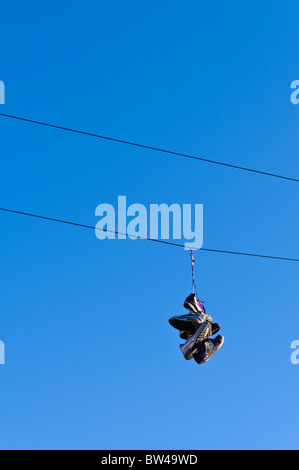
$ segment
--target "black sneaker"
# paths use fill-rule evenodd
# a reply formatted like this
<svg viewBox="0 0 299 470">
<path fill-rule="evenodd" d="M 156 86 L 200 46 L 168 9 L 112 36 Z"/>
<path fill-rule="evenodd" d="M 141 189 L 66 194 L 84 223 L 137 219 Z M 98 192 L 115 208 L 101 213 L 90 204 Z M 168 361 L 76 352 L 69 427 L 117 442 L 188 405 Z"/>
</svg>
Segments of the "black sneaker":
<svg viewBox="0 0 299 470">
<path fill-rule="evenodd" d="M 189 313 L 184 315 L 176 316 L 172 317 L 168 320 L 171 326 L 172 326 L 176 329 L 187 332 L 190 334 L 194 334 L 199 327 L 202 323 L 202 319 L 200 315 L 198 314 L 193 314 Z"/>
<path fill-rule="evenodd" d="M 187 314 L 185 315 L 176 316 L 172 317 L 168 320 L 171 326 L 178 330 L 183 334 L 185 332 L 187 336 L 186 337 L 180 336 L 182 339 L 186 339 L 190 334 L 194 334 L 202 323 L 203 323 L 202 318 L 199 314 Z M 212 331 L 211 336 L 217 333 L 220 329 L 220 324 L 216 323 L 212 323 Z"/>
<path fill-rule="evenodd" d="M 196 298 L 196 295 L 193 293 L 189 295 L 183 303 L 183 306 L 188 310 L 196 314 L 201 313 L 203 313 L 203 311 L 200 306 Z"/>
<path fill-rule="evenodd" d="M 211 334 L 212 330 L 210 322 L 203 322 L 198 329 L 194 334 L 189 336 L 186 341 L 185 344 L 179 346 L 186 360 L 191 360 L 198 347 L 198 343 L 202 342 L 203 340 L 208 338 Z"/>
<path fill-rule="evenodd" d="M 210 339 L 204 343 L 195 351 L 194 350 L 193 356 L 195 360 L 198 364 L 203 364 L 210 360 L 216 352 L 220 349 L 224 342 L 224 337 L 220 335 L 219 335 L 214 339 Z"/>
</svg>

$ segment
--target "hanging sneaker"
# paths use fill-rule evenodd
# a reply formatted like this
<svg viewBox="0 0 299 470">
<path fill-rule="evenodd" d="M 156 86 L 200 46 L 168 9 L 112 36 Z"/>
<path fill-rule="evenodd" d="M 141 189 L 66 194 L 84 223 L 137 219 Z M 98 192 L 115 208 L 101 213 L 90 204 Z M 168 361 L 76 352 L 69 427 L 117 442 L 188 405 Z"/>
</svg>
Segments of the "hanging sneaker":
<svg viewBox="0 0 299 470">
<path fill-rule="evenodd" d="M 189 336 L 186 341 L 185 343 L 180 345 L 180 348 L 186 360 L 191 360 L 198 347 L 198 343 L 199 343 L 208 338 L 211 334 L 212 330 L 212 326 L 210 322 L 203 322 L 194 334 Z"/>
<path fill-rule="evenodd" d="M 190 314 L 181 315 L 172 317 L 168 320 L 171 326 L 181 331 L 185 331 L 189 333 L 195 333 L 195 332 L 203 322 L 203 316 L 199 314 L 194 314 L 188 313 Z"/>
<path fill-rule="evenodd" d="M 186 339 L 190 334 L 194 334 L 202 323 L 205 321 L 209 321 L 212 325 L 212 331 L 211 336 L 217 333 L 220 329 L 220 324 L 214 323 L 212 319 L 209 315 L 205 314 L 206 315 L 198 314 L 193 314 L 189 313 L 184 315 L 176 316 L 172 317 L 168 320 L 171 326 L 183 333 L 184 331 L 187 335 L 185 338 L 180 335 L 182 339 Z"/>
<path fill-rule="evenodd" d="M 220 335 L 219 335 L 214 339 L 210 339 L 210 337 L 207 341 L 203 341 L 196 351 L 194 351 L 193 356 L 194 360 L 199 364 L 203 364 L 210 360 L 216 352 L 220 349 L 224 342 L 224 337 Z"/>
<path fill-rule="evenodd" d="M 203 307 L 196 298 L 196 295 L 193 293 L 187 297 L 183 303 L 183 306 L 188 310 L 196 314 L 197 313 L 204 313 L 204 311 Z"/>
</svg>

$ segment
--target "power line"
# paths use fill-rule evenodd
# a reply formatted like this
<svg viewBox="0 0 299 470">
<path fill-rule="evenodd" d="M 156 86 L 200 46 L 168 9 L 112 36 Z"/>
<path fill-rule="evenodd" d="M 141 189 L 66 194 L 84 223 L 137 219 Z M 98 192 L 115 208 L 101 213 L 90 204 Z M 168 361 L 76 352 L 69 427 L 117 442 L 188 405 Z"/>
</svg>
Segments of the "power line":
<svg viewBox="0 0 299 470">
<path fill-rule="evenodd" d="M 272 173 L 250 168 L 227 163 L 187 154 L 169 150 L 125 140 L 110 137 L 98 134 L 52 124 L 6 114 L 0 112 L 0 116 L 30 123 L 40 125 L 65 131 L 102 139 L 114 142 L 120 143 L 158 152 L 195 160 L 227 167 L 271 177 L 273 177 L 295 182 L 299 182 L 299 179 Z"/>
<path fill-rule="evenodd" d="M 0 211 L 16 214 L 49 221 L 59 223 L 65 224 L 73 226 L 106 232 L 112 233 L 118 235 L 125 235 L 132 238 L 150 241 L 183 248 L 196 250 L 200 248 L 190 247 L 179 243 L 156 239 L 139 236 L 106 229 L 102 229 L 89 225 L 65 220 L 29 213 L 0 207 Z M 261 258 L 268 259 L 299 262 L 299 259 L 294 258 L 290 258 L 260 254 L 244 252 L 240 252 L 224 250 L 217 249 L 203 248 L 199 249 L 202 251 L 227 254 Z"/>
</svg>

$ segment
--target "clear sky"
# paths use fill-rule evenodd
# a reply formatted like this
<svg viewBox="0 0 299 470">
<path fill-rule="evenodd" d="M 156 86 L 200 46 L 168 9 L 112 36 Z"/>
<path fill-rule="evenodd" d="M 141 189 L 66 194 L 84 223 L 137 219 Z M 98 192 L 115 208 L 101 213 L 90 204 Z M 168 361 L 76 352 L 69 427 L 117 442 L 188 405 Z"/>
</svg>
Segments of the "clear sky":
<svg viewBox="0 0 299 470">
<path fill-rule="evenodd" d="M 168 317 L 183 313 L 182 302 L 191 290 L 190 258 L 185 250 L 139 240 L 98 240 L 93 231 L 0 213 L 1 294 L 0 299 L 0 338 L 6 345 L 6 364 L 0 366 L 0 448 L 5 449 L 278 449 L 298 448 L 298 407 L 299 367 L 290 363 L 291 341 L 299 339 L 298 296 L 298 263 L 267 260 L 201 252 L 195 252 L 197 287 L 208 311 L 222 327 L 225 345 L 208 364 L 201 366 L 182 357 L 177 332 L 168 325 Z M 1 49 L 0 78 L 5 84 L 6 104 L 0 106 L 0 112 L 75 128 L 299 178 L 298 141 L 299 107 L 290 102 L 290 83 L 298 78 L 298 2 L 294 0 L 278 1 L 120 1 L 54 2 L 5 2 L 1 4 L 0 25 Z M 95 225 L 95 208 L 102 203 L 116 204 L 118 195 L 126 195 L 129 204 L 204 204 L 204 247 L 298 258 L 298 184 L 46 128 L 0 117 L 1 161 L 0 184 L 0 206 Z"/>
</svg>

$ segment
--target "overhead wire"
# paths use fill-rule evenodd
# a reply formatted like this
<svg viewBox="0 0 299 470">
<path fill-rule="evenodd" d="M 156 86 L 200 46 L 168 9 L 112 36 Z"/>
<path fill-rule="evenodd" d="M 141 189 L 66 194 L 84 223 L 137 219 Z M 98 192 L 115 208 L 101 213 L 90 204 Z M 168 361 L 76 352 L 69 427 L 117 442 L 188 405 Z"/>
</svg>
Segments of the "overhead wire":
<svg viewBox="0 0 299 470">
<path fill-rule="evenodd" d="M 222 166 L 238 170 L 254 173 L 261 175 L 295 182 L 299 182 L 298 178 L 291 177 L 260 170 L 219 161 L 197 156 L 148 145 L 112 137 L 107 136 L 85 131 L 49 123 L 3 113 L 0 113 L 0 116 L 12 119 L 34 124 L 69 132 L 102 139 L 105 140 L 115 142 L 132 146 L 162 153 L 195 160 L 203 162 Z"/>
<path fill-rule="evenodd" d="M 57 125 L 16 116 L 0 113 L 0 116 L 39 125 L 84 135 L 129 145 L 146 149 L 165 153 L 191 159 L 198 160 L 203 162 L 216 164 L 236 169 L 255 173 L 267 176 L 278 178 L 295 182 L 299 182 L 299 179 L 254 169 L 217 161 L 196 156 L 155 147 L 111 137 Z M 26 216 L 74 226 L 96 230 L 101 230 L 105 232 L 111 232 L 117 235 L 124 235 L 131 238 L 142 239 L 154 242 L 166 244 L 172 246 L 182 247 L 186 249 L 200 250 L 203 251 L 253 257 L 278 260 L 298 262 L 299 259 L 277 256 L 253 253 L 207 248 L 188 246 L 184 244 L 163 240 L 139 236 L 106 229 L 101 229 L 89 225 L 30 213 L 4 208 L 0 208 L 1 211 L 3 211 Z"/>
<path fill-rule="evenodd" d="M 166 245 L 179 247 L 191 250 L 199 250 L 207 252 L 227 254 L 251 257 L 285 261 L 299 262 L 299 259 L 295 258 L 276 256 L 263 254 L 244 252 L 217 249 L 196 247 L 170 241 L 163 240 L 145 237 L 137 235 L 125 233 L 107 229 L 95 227 L 91 225 L 50 217 L 26 212 L 0 207 L 0 211 L 35 218 L 68 225 L 73 226 L 89 229 L 95 230 L 99 230 L 105 232 L 112 233 L 116 235 L 123 235 L 127 236 L 131 238 L 145 240 L 157 243 L 161 243 Z"/>
</svg>

